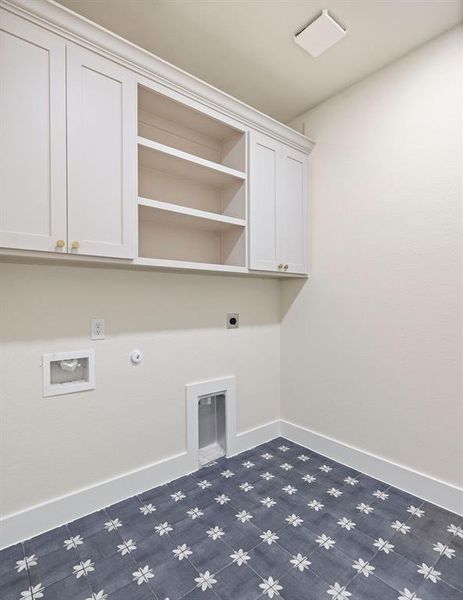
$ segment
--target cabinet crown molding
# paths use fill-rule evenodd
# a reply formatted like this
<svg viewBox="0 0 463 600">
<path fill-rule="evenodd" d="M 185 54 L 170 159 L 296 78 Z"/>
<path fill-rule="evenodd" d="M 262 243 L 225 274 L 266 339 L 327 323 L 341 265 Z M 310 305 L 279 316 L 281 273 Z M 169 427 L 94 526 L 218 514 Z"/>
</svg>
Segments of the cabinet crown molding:
<svg viewBox="0 0 463 600">
<path fill-rule="evenodd" d="M 315 144 L 311 139 L 255 109 L 239 100 L 182 70 L 153 54 L 51 0 L 35 0 L 33 4 L 28 0 L 0 0 L 0 7 L 10 11 L 63 37 L 102 55 L 146 77 L 188 97 L 200 103 L 205 107 L 219 111 L 223 114 L 235 119 L 255 130 L 268 135 L 305 153 L 310 153 Z"/>
</svg>

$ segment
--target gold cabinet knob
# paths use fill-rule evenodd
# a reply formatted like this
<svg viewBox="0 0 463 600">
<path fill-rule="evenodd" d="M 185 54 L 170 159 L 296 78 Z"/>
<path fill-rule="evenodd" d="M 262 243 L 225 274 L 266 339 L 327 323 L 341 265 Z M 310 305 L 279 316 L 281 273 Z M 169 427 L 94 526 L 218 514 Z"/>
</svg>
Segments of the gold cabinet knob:
<svg viewBox="0 0 463 600">
<path fill-rule="evenodd" d="M 283 270 L 287 270 L 288 268 L 288 264 L 285 264 L 283 268 L 285 269 Z"/>
<path fill-rule="evenodd" d="M 80 246 L 79 242 L 77 241 L 73 241 L 71 247 L 74 250 L 78 250 Z"/>
<path fill-rule="evenodd" d="M 278 269 L 282 269 L 283 268 L 283 264 L 281 262 L 278 266 Z"/>
<path fill-rule="evenodd" d="M 65 241 L 63 240 L 58 240 L 56 243 L 56 247 L 59 248 L 63 248 L 65 245 Z"/>
</svg>

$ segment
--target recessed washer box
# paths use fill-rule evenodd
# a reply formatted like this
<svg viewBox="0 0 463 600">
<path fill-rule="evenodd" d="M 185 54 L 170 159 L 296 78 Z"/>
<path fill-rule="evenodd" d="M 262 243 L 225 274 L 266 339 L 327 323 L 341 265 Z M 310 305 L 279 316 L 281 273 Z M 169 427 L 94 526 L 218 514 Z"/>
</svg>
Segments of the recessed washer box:
<svg viewBox="0 0 463 600">
<path fill-rule="evenodd" d="M 297 44 L 314 57 L 318 57 L 324 52 L 336 43 L 346 35 L 346 30 L 334 20 L 325 8 L 321 15 L 302 30 L 294 36 L 294 40 Z"/>
<path fill-rule="evenodd" d="M 94 350 L 79 350 L 44 354 L 42 358 L 43 386 L 43 397 L 46 397 L 90 390 L 95 388 L 95 355 Z"/>
</svg>

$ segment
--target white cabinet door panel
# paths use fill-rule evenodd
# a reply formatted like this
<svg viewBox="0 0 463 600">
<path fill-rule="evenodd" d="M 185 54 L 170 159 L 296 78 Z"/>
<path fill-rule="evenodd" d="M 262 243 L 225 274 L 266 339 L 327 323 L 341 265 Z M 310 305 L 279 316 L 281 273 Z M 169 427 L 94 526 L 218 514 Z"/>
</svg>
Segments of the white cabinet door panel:
<svg viewBox="0 0 463 600">
<path fill-rule="evenodd" d="M 57 240 L 66 240 L 66 132 L 65 109 L 65 41 L 43 29 L 0 9 L 0 247 L 44 251 L 57 251 Z M 66 251 L 64 246 L 58 251 Z"/>
<path fill-rule="evenodd" d="M 308 159 L 307 155 L 289 147 L 282 145 L 280 181 L 280 193 L 277 204 L 277 252 L 284 265 L 288 265 L 287 272 L 292 273 L 307 273 L 308 267 L 308 187 L 307 183 Z"/>
<path fill-rule="evenodd" d="M 136 122 L 137 115 L 135 78 L 130 71 L 98 55 L 75 46 L 69 46 L 67 50 L 67 64 L 68 166 L 68 235 L 70 251 L 79 254 L 124 258 L 134 258 L 136 254 Z M 80 248 L 72 250 L 73 242 L 77 242 Z"/>
<path fill-rule="evenodd" d="M 276 240 L 278 183 L 278 175 L 280 156 L 280 144 L 268 137 L 251 132 L 250 171 L 250 268 L 254 269 L 274 271 L 278 269 L 277 245 Z"/>
</svg>

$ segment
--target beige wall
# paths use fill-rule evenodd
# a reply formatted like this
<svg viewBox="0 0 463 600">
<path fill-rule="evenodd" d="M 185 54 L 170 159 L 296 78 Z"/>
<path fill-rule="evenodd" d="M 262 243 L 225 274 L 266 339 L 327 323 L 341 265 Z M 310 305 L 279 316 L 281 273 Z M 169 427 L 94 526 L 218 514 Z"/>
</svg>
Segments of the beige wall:
<svg viewBox="0 0 463 600">
<path fill-rule="evenodd" d="M 267 279 L 175 274 L 93 268 L 0 264 L 0 336 L 2 347 L 0 386 L 2 422 L 1 479 L 4 483 L 1 494 L 2 514 L 12 513 L 152 463 L 185 450 L 185 383 L 232 374 L 237 377 L 239 403 L 237 408 L 238 432 L 279 418 L 279 282 Z M 97 386 L 95 391 L 45 398 L 41 394 L 41 354 L 45 352 L 95 348 Z M 91 316 L 106 318 L 107 340 L 95 341 L 88 339 Z M 226 312 L 240 312 L 241 324 L 239 330 L 227 330 L 224 325 Z M 128 354 L 134 348 L 143 349 L 145 362 L 136 368 L 128 364 Z"/>
<path fill-rule="evenodd" d="M 281 284 L 281 411 L 284 418 L 357 447 L 455 484 L 462 484 L 462 396 L 459 388 L 461 313 L 459 230 L 461 126 L 461 65 L 458 54 L 459 29 L 435 41 L 316 108 L 295 122 L 318 141 L 312 160 L 311 278 Z M 184 383 L 235 373 L 238 381 L 238 432 L 280 417 L 280 283 L 274 280 L 242 277 L 168 274 L 95 268 L 0 264 L 0 387 L 2 420 L 1 453 L 2 513 L 9 514 L 185 451 Z M 95 347 L 97 360 L 97 390 L 42 399 L 40 356 L 44 352 Z M 106 317 L 107 340 L 89 341 L 90 317 Z M 224 322 L 226 312 L 241 312 L 240 330 L 225 330 Z M 145 362 L 137 368 L 128 364 L 128 351 L 138 347 L 144 351 Z"/>
<path fill-rule="evenodd" d="M 312 277 L 303 287 L 297 282 L 282 284 L 282 417 L 328 436 L 454 484 L 462 484 L 463 407 L 461 349 L 461 258 L 460 235 L 462 131 L 462 27 L 441 37 L 308 112 L 293 123 L 318 142 L 312 157 L 311 235 Z"/>
</svg>

